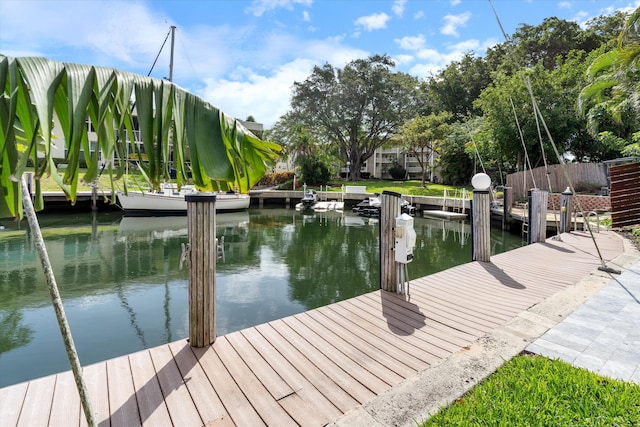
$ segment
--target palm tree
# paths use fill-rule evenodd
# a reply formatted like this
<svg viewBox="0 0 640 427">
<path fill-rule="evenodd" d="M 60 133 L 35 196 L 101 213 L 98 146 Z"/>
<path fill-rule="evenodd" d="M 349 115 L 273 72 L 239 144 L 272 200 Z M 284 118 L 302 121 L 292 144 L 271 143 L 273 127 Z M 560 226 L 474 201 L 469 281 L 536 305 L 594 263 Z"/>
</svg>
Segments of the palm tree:
<svg viewBox="0 0 640 427">
<path fill-rule="evenodd" d="M 607 52 L 596 58 L 587 71 L 588 85 L 581 91 L 578 102 L 579 111 L 587 116 L 589 129 L 592 134 L 596 135 L 600 134 L 600 126 L 604 116 L 608 116 L 617 124 L 626 131 L 631 133 L 638 130 L 640 123 L 640 74 L 640 7 L 629 16 L 623 29 L 618 38 L 617 48 Z M 623 138 L 627 135 L 617 135 Z"/>
<path fill-rule="evenodd" d="M 173 156 L 179 186 L 186 175 L 186 161 L 189 160 L 194 184 L 201 190 L 212 189 L 216 180 L 245 193 L 260 179 L 279 155 L 280 149 L 278 145 L 258 139 L 239 123 L 203 100 L 170 82 L 103 67 L 57 62 L 42 58 L 13 58 L 0 55 L 0 84 L 4 90 L 0 101 L 0 150 L 3 154 L 0 169 L 0 217 L 21 217 L 26 214 L 46 276 L 51 297 L 88 424 L 95 425 L 77 355 L 34 209 L 41 209 L 43 205 L 39 179 L 49 173 L 71 201 L 75 202 L 79 176 L 80 152 L 85 152 L 87 170 L 82 179 L 92 183 L 98 175 L 98 149 L 91 155 L 87 135 L 87 117 L 97 133 L 99 150 L 109 160 L 106 170 L 111 179 L 112 194 L 115 202 L 114 180 L 123 175 L 123 169 L 114 166 L 127 160 L 128 155 L 117 135 L 134 135 L 132 99 L 134 100 L 145 160 L 138 150 L 138 158 L 142 173 L 154 188 L 169 177 L 169 159 Z M 57 168 L 52 155 L 52 125 L 54 112 L 60 123 L 67 149 L 66 170 L 62 174 Z M 35 168 L 35 196 L 33 205 L 23 175 L 30 160 Z"/>
</svg>

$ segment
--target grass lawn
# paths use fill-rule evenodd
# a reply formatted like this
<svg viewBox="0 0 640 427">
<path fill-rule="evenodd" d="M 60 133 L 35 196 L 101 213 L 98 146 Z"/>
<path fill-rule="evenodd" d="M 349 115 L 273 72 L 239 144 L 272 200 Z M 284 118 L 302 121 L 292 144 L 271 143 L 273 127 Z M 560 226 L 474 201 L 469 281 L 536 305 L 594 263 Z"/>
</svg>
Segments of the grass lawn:
<svg viewBox="0 0 640 427">
<path fill-rule="evenodd" d="M 460 193 L 454 193 L 462 187 L 457 187 L 439 184 L 427 183 L 425 188 L 421 188 L 421 180 L 398 181 L 384 180 L 368 180 L 366 181 L 335 181 L 330 186 L 330 191 L 340 191 L 342 185 L 366 186 L 367 193 L 381 193 L 385 190 L 391 191 L 405 195 L 428 196 L 442 197 L 445 189 L 449 189 L 449 197 L 460 197 Z M 472 187 L 467 187 L 467 197 L 472 198 Z"/>
<path fill-rule="evenodd" d="M 442 426 L 626 426 L 640 426 L 640 384 L 608 379 L 583 369 L 578 369 L 565 362 L 532 355 L 520 355 L 508 361 L 493 374 L 460 398 L 425 422 L 421 427 Z"/>
</svg>

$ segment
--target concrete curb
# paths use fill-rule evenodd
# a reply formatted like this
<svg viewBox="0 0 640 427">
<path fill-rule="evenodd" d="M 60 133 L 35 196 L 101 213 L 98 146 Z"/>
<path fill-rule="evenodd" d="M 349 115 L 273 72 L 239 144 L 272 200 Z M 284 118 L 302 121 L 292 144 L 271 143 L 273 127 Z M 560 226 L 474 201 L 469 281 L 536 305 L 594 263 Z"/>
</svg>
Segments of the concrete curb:
<svg viewBox="0 0 640 427">
<path fill-rule="evenodd" d="M 596 269 L 588 276 L 521 313 L 506 323 L 480 338 L 470 346 L 462 349 L 437 364 L 422 371 L 361 406 L 348 412 L 329 426 L 333 427 L 408 426 L 414 427 L 428 418 L 441 408 L 456 400 L 479 382 L 491 374 L 506 361 L 519 354 L 531 343 L 561 321 L 611 281 L 615 276 Z M 640 261 L 640 252 L 626 239 L 621 237 L 623 241 L 624 253 L 608 263 L 607 266 L 623 271 Z"/>
</svg>

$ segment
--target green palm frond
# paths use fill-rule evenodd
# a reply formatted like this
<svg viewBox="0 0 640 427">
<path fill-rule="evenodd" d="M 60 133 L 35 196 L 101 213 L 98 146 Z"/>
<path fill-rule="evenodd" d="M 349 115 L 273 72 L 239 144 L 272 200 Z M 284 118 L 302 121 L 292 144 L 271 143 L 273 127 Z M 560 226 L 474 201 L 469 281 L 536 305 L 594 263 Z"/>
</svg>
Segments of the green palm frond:
<svg viewBox="0 0 640 427">
<path fill-rule="evenodd" d="M 280 154 L 281 149 L 278 145 L 258 139 L 236 120 L 229 117 L 210 104 L 170 82 L 103 67 L 56 62 L 43 58 L 12 58 L 0 55 L 0 84 L 3 88 L 0 109 L 2 168 L 0 172 L 0 216 L 21 217 L 20 178 L 30 158 L 36 166 L 36 183 L 44 173 L 50 174 L 70 199 L 74 202 L 79 180 L 79 163 L 83 152 L 88 169 L 82 180 L 93 181 L 99 173 L 97 150 L 90 156 L 87 119 L 96 131 L 98 147 L 106 159 L 114 159 L 114 165 L 128 161 L 129 154 L 123 141 L 124 134 L 132 139 L 135 134 L 134 115 L 138 121 L 140 140 L 133 144 L 142 173 L 151 185 L 156 187 L 169 177 L 169 161 L 172 156 L 178 175 L 177 182 L 181 186 L 186 176 L 189 162 L 194 182 L 200 189 L 212 189 L 214 181 L 225 183 L 226 187 L 246 192 L 256 183 Z M 62 129 L 55 129 L 55 135 L 65 141 L 67 150 L 65 161 L 67 167 L 63 175 L 58 172 L 52 154 L 54 113 Z M 112 163 L 108 162 L 106 171 L 112 182 L 123 174 L 122 168 L 112 168 Z M 42 198 L 36 184 L 36 201 Z"/>
</svg>

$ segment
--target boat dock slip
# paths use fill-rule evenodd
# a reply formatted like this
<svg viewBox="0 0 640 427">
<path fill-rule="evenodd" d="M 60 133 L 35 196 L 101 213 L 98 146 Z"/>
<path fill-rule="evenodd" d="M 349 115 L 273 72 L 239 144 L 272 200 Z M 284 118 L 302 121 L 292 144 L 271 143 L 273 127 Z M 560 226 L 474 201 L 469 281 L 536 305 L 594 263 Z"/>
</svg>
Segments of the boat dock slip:
<svg viewBox="0 0 640 427">
<path fill-rule="evenodd" d="M 575 284 L 602 265 L 589 233 L 573 232 L 555 240 L 530 245 L 492 257 L 489 263 L 472 262 L 411 281 L 411 297 L 378 291 L 219 337 L 212 346 L 195 349 L 183 340 L 86 366 L 84 372 L 92 407 L 99 425 L 252 426 L 325 425 L 465 348 L 534 305 Z M 17 425 L 41 426 L 86 425 L 72 375 L 65 372 L 0 389 L 0 425 L 7 427 Z M 624 253 L 623 238 L 612 232 L 593 233 L 606 263 Z"/>
</svg>

